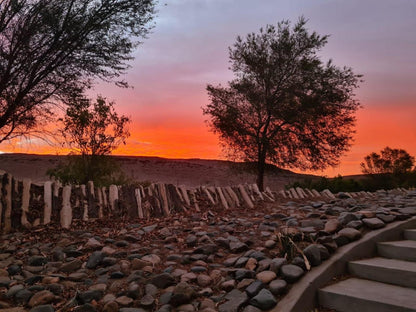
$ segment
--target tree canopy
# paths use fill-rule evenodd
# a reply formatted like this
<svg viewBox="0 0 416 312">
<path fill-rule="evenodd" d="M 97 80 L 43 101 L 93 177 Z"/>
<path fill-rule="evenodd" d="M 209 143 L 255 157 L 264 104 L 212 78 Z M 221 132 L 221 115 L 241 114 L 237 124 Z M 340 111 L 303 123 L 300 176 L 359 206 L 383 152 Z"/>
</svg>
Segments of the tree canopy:
<svg viewBox="0 0 416 312">
<path fill-rule="evenodd" d="M 383 174 L 387 173 L 396 174 L 401 174 L 406 173 L 411 171 L 413 167 L 415 162 L 415 158 L 406 151 L 402 149 L 391 148 L 386 146 L 379 154 L 374 152 L 366 156 L 363 161 L 360 165 L 363 173 L 368 174 Z"/>
<path fill-rule="evenodd" d="M 0 142 L 29 132 L 34 129 L 39 122 L 53 113 L 53 105 L 57 103 L 68 103 L 73 98 L 77 98 L 92 85 L 96 78 L 114 82 L 123 87 L 126 83 L 118 78 L 129 68 L 128 61 L 132 59 L 132 52 L 149 31 L 154 12 L 154 0 L 1 0 L 0 5 Z"/>
<path fill-rule="evenodd" d="M 282 21 L 275 26 L 271 25 L 261 28 L 259 33 L 250 33 L 244 39 L 239 36 L 233 46 L 229 48 L 230 64 L 235 77 L 227 86 L 207 86 L 210 102 L 203 110 L 209 117 L 209 124 L 213 132 L 218 134 L 221 142 L 228 151 L 245 160 L 257 162 L 258 172 L 257 184 L 263 189 L 264 170 L 266 161 L 285 168 L 320 169 L 337 164 L 340 156 L 349 148 L 354 131 L 355 113 L 361 104 L 354 98 L 354 89 L 358 87 L 361 76 L 354 73 L 350 67 L 336 67 L 331 60 L 323 62 L 317 54 L 327 42 L 329 36 L 321 36 L 314 32 L 310 33 L 306 27 L 306 20 L 301 18 L 293 27 L 289 21 Z"/>
</svg>

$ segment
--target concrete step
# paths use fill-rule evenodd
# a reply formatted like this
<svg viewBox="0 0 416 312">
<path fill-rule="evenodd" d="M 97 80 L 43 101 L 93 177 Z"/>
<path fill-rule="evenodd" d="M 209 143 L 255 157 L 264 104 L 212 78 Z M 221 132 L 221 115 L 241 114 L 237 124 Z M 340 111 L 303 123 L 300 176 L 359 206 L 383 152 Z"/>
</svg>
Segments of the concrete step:
<svg viewBox="0 0 416 312">
<path fill-rule="evenodd" d="M 409 288 L 356 278 L 350 278 L 319 290 L 319 301 L 322 306 L 327 308 L 334 309 L 339 312 L 416 312 L 416 289 Z"/>
<path fill-rule="evenodd" d="M 406 240 L 416 240 L 416 229 L 409 229 L 404 231 L 404 236 Z"/>
<path fill-rule="evenodd" d="M 365 279 L 387 283 L 407 287 L 411 287 L 416 288 L 416 262 L 405 261 L 401 260 L 377 257 L 375 258 L 367 259 L 356 261 L 351 261 L 348 265 L 350 273 L 358 277 Z"/>
<path fill-rule="evenodd" d="M 416 261 L 416 241 L 410 240 L 402 240 L 404 241 L 383 242 L 377 243 L 377 249 L 380 256 L 388 258 L 404 260 L 409 261 Z"/>
</svg>

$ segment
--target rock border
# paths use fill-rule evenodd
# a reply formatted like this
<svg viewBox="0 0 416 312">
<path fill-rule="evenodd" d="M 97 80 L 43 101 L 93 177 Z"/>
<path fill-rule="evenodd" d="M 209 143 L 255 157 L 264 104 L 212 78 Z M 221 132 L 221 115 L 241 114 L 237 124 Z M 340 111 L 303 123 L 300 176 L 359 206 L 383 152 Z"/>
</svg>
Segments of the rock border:
<svg viewBox="0 0 416 312">
<path fill-rule="evenodd" d="M 302 279 L 295 283 L 288 293 L 279 301 L 276 307 L 268 312 L 304 312 L 313 311 L 317 304 L 317 290 L 330 282 L 333 277 L 343 274 L 347 271 L 347 263 L 350 261 L 373 256 L 376 254 L 376 242 L 382 241 L 397 240 L 401 239 L 403 235 L 403 230 L 416 227 L 416 216 L 404 221 L 394 222 L 381 229 L 372 231 L 366 234 L 359 240 L 338 248 L 336 252 L 326 261 L 320 265 L 311 269 Z"/>
</svg>

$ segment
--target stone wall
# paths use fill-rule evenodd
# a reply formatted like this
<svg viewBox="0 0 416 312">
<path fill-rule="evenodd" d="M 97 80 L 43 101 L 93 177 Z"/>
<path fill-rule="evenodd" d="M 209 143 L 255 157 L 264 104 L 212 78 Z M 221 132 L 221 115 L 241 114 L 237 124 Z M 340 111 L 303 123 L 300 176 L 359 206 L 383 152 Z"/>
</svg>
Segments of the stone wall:
<svg viewBox="0 0 416 312">
<path fill-rule="evenodd" d="M 207 207 L 219 206 L 224 209 L 241 208 L 253 208 L 258 202 L 273 202 L 280 198 L 293 199 L 336 198 L 328 189 L 321 192 L 314 190 L 295 188 L 273 192 L 268 188 L 262 193 L 255 184 L 241 184 L 237 186 L 218 187 L 210 186 L 203 186 L 192 188 L 161 183 L 153 184 L 147 187 L 140 186 L 136 187 L 129 185 L 125 186 L 95 187 L 92 181 L 85 185 L 72 186 L 68 185 L 63 186 L 56 182 L 49 181 L 42 184 L 33 184 L 28 178 L 21 181 L 14 179 L 11 175 L 6 173 L 0 177 L 0 230 L 5 233 L 17 230 L 22 227 L 28 228 L 39 225 L 52 223 L 59 224 L 64 228 L 69 228 L 75 219 L 86 221 L 90 219 L 103 218 L 110 216 L 146 219 L 153 217 L 161 217 L 176 213 L 192 210 L 199 211 Z M 362 192 L 360 193 L 343 193 L 347 196 L 352 197 L 369 194 Z"/>
</svg>

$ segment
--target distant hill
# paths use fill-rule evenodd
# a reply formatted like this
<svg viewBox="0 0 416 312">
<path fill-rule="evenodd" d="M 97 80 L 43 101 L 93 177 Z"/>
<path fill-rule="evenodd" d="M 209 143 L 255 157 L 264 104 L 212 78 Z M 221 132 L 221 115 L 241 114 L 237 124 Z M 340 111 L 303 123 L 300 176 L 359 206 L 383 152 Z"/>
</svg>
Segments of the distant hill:
<svg viewBox="0 0 416 312">
<path fill-rule="evenodd" d="M 191 186 L 208 185 L 220 186 L 225 185 L 236 185 L 242 183 L 255 183 L 256 178 L 255 171 L 253 164 L 247 163 L 242 163 L 218 160 L 194 159 L 171 159 L 156 157 L 134 156 L 112 156 L 119 162 L 126 175 L 137 181 L 141 181 L 160 182 Z M 34 182 L 42 182 L 48 180 L 46 173 L 47 169 L 51 168 L 57 165 L 65 156 L 9 153 L 4 154 L 0 154 L 0 169 L 10 173 L 19 179 L 26 178 L 30 178 Z M 311 175 L 303 175 L 294 173 L 288 170 L 281 169 L 272 165 L 268 165 L 264 184 L 274 190 L 282 189 L 285 185 L 304 178 Z"/>
</svg>

